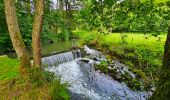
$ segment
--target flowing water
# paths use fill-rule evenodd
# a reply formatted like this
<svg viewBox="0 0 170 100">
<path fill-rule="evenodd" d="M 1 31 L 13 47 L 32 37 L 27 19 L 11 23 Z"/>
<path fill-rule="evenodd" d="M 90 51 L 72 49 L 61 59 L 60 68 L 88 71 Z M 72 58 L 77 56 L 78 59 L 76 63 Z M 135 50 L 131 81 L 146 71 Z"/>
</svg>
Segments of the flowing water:
<svg viewBox="0 0 170 100">
<path fill-rule="evenodd" d="M 100 60 L 105 60 L 103 59 L 105 58 L 100 56 L 102 56 L 100 52 L 96 51 L 85 46 L 84 49 L 86 52 L 88 56 L 84 57 L 80 56 L 82 55 L 80 51 L 81 50 L 76 50 L 64 53 L 51 56 L 43 58 L 42 60 L 44 65 L 50 66 L 45 69 L 51 72 L 54 72 L 56 76 L 60 76 L 62 84 L 63 83 L 68 83 L 69 85 L 68 89 L 70 92 L 71 96 L 71 100 L 146 100 L 149 96 L 147 92 L 134 91 L 125 85 L 127 84 L 120 83 L 109 76 L 99 72 L 100 71 L 95 71 L 93 65 L 96 64 L 100 63 Z M 118 67 L 122 67 L 122 63 L 117 62 L 118 63 L 114 65 Z M 94 58 L 95 57 L 99 58 L 101 59 L 96 61 L 90 59 Z"/>
</svg>

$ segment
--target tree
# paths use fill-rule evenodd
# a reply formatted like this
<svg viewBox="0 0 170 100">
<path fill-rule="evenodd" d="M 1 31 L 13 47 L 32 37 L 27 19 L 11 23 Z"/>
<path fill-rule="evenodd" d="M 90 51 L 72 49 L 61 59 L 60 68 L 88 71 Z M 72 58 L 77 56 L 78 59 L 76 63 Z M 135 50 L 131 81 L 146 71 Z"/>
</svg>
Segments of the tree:
<svg viewBox="0 0 170 100">
<path fill-rule="evenodd" d="M 170 79 L 169 81 L 170 75 L 170 28 L 169 26 L 167 38 L 164 49 L 164 51 L 163 64 L 160 76 L 159 83 L 158 81 L 158 86 L 156 90 L 153 94 L 151 98 L 151 100 L 169 100 L 170 96 Z"/>
<path fill-rule="evenodd" d="M 40 46 L 41 42 L 41 34 L 40 36 L 42 29 L 43 18 L 44 6 L 44 0 L 36 0 L 36 13 L 35 13 L 33 26 L 32 39 L 33 55 L 33 66 L 40 68 L 41 66 L 41 44 Z"/>
<path fill-rule="evenodd" d="M 20 71 L 22 75 L 25 75 L 26 73 L 27 68 L 25 68 L 30 66 L 30 61 L 28 52 L 22 38 L 19 27 L 17 21 L 16 13 L 15 2 L 14 0 L 4 0 L 5 6 L 5 8 L 6 20 L 9 32 L 12 43 L 13 46 L 17 54 L 20 61 Z"/>
<path fill-rule="evenodd" d="M 29 17 L 31 14 L 31 1 L 29 0 L 27 0 L 27 13 Z"/>
</svg>

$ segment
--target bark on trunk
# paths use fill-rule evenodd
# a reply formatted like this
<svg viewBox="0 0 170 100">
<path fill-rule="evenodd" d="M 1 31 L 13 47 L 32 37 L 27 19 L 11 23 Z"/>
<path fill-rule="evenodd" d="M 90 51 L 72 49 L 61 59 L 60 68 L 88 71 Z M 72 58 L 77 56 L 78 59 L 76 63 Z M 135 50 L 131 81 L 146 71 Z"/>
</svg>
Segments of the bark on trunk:
<svg viewBox="0 0 170 100">
<path fill-rule="evenodd" d="M 30 67 L 30 61 L 28 52 L 22 38 L 19 27 L 17 21 L 16 11 L 15 4 L 15 0 L 4 0 L 5 6 L 6 19 L 9 32 L 12 43 L 15 50 L 17 54 L 20 61 L 20 71 L 22 75 L 27 74 L 26 69 L 27 71 L 27 67 Z"/>
<path fill-rule="evenodd" d="M 32 39 L 33 55 L 33 66 L 36 67 L 41 68 L 41 39 L 40 41 L 41 36 L 42 26 L 43 20 L 44 4 L 44 0 L 36 0 L 36 12 L 34 18 L 33 31 L 32 35 Z"/>
<path fill-rule="evenodd" d="M 170 28 L 169 26 L 167 38 L 164 49 L 164 51 L 163 64 L 161 73 L 157 88 L 153 95 L 152 94 L 151 100 L 169 100 L 170 98 Z"/>
</svg>

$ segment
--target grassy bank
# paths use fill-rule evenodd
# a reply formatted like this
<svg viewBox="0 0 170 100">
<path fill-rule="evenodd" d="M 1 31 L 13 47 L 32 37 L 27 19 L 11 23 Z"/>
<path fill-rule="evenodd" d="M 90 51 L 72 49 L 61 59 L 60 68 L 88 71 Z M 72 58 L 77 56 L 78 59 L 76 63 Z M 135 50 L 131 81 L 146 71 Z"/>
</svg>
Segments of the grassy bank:
<svg viewBox="0 0 170 100">
<path fill-rule="evenodd" d="M 132 71 L 140 75 L 145 76 L 146 81 L 150 82 L 153 84 L 157 82 L 158 80 L 158 75 L 159 75 L 162 63 L 163 52 L 164 50 L 164 45 L 166 38 L 166 34 L 159 35 L 156 37 L 152 35 L 152 33 L 144 35 L 145 34 L 139 33 L 110 33 L 106 34 L 97 32 L 95 31 L 89 32 L 85 31 L 81 31 L 77 30 L 78 31 L 74 31 L 74 35 L 80 40 L 78 42 L 80 46 L 85 44 L 100 50 L 107 55 L 108 59 L 116 59 L 120 61 L 129 66 Z"/>
<path fill-rule="evenodd" d="M 16 59 L 9 58 L 8 56 L 0 56 L 0 70 L 1 68 L 0 73 L 0 81 L 5 80 L 9 80 L 14 78 L 18 76 L 19 76 L 19 61 Z"/>
<path fill-rule="evenodd" d="M 65 84 L 61 84 L 59 79 L 55 79 L 54 75 L 51 73 L 44 71 L 41 73 L 41 77 L 43 77 L 43 80 L 37 80 L 37 77 L 34 76 L 38 74 L 36 73 L 32 73 L 29 78 L 20 76 L 19 71 L 19 60 L 15 58 L 9 58 L 8 56 L 4 55 L 5 56 L 0 56 L 0 100 L 40 100 L 44 99 L 51 100 L 68 100 L 69 98 L 69 94 L 66 88 L 68 86 Z"/>
</svg>

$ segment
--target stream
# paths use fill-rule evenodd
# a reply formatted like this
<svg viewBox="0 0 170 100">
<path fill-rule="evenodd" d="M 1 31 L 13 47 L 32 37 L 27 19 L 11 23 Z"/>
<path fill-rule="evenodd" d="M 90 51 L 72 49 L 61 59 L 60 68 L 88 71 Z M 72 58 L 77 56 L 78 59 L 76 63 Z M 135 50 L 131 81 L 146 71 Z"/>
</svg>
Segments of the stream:
<svg viewBox="0 0 170 100">
<path fill-rule="evenodd" d="M 91 49 L 86 46 L 84 46 L 84 52 L 78 49 L 79 50 L 74 50 L 67 52 L 42 58 L 43 65 L 46 66 L 45 70 L 52 72 L 57 76 L 55 77 L 60 77 L 62 83 L 67 83 L 69 84 L 68 89 L 71 95 L 71 100 L 146 100 L 151 94 L 152 93 L 148 92 L 135 91 L 129 88 L 125 83 L 121 83 L 116 80 L 105 74 L 95 70 L 94 67 L 95 64 L 100 64 L 101 61 L 105 60 L 105 58 L 102 54 L 101 52 Z M 117 61 L 115 61 L 115 66 L 117 67 L 121 67 L 123 66 L 125 70 L 127 66 L 126 66 L 122 64 Z M 129 72 L 133 78 L 136 76 Z"/>
</svg>

